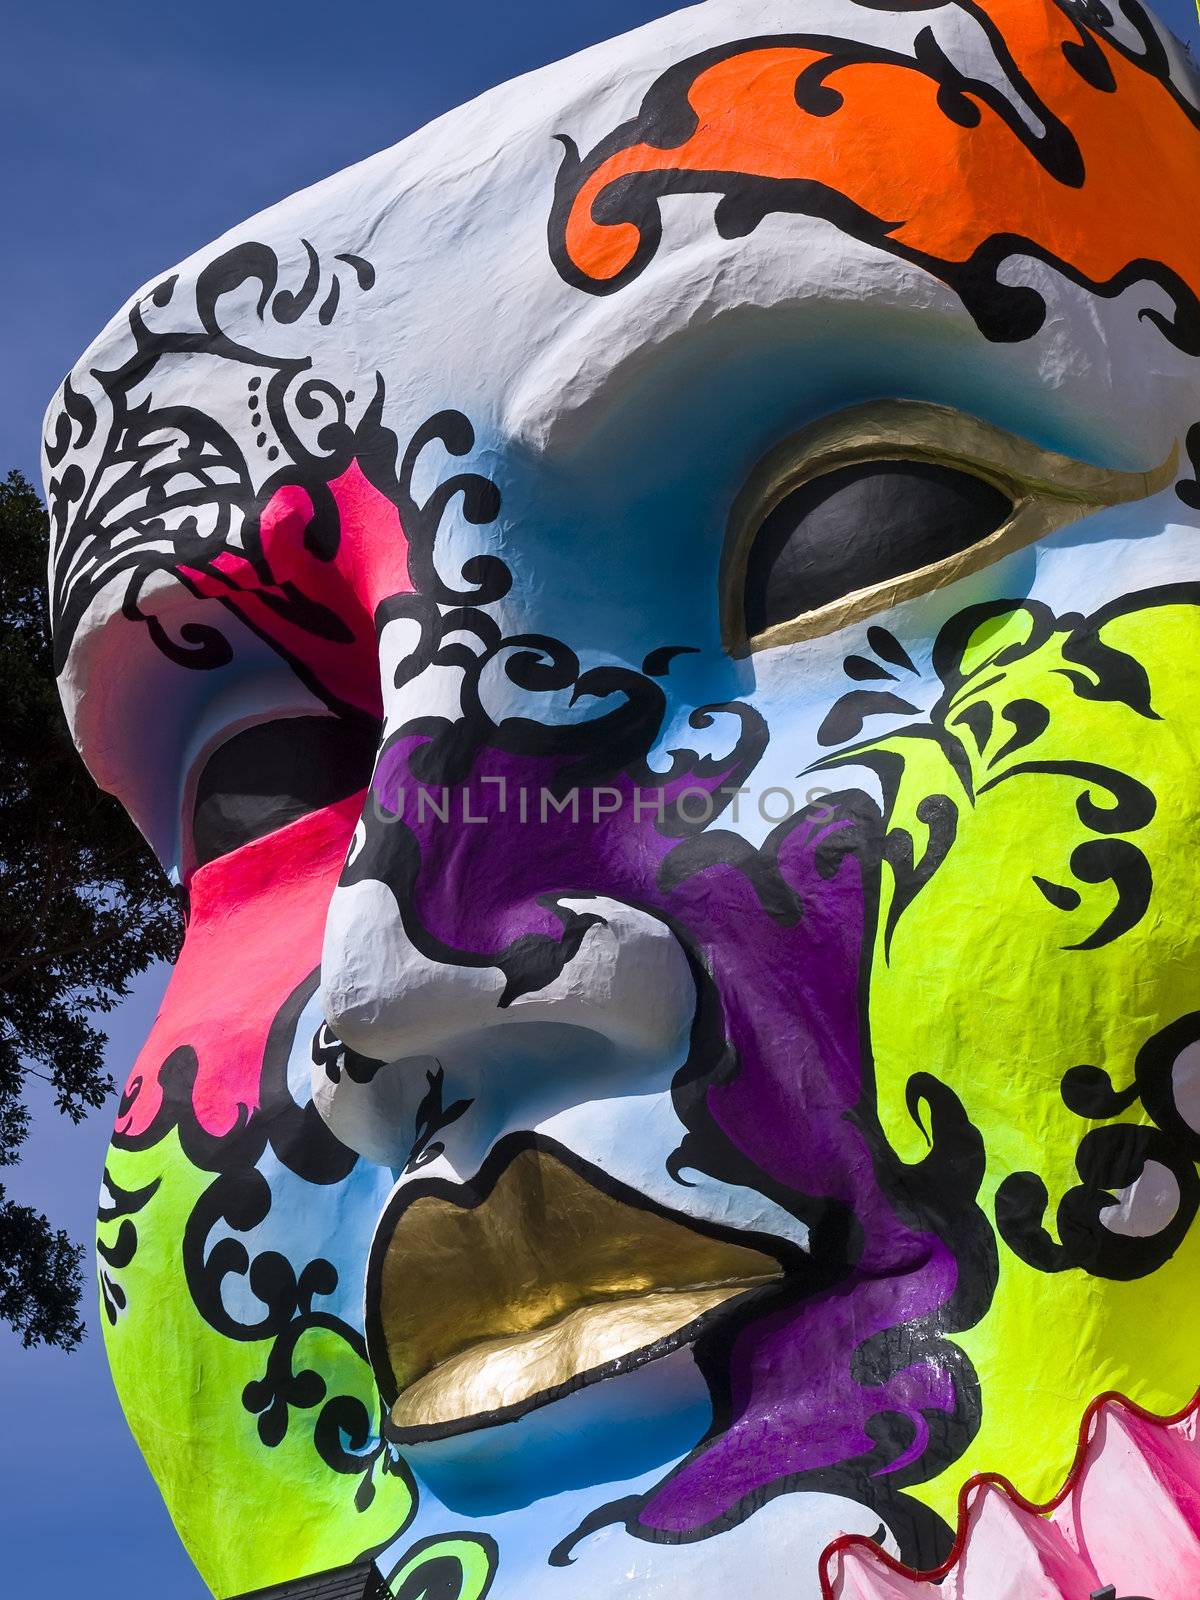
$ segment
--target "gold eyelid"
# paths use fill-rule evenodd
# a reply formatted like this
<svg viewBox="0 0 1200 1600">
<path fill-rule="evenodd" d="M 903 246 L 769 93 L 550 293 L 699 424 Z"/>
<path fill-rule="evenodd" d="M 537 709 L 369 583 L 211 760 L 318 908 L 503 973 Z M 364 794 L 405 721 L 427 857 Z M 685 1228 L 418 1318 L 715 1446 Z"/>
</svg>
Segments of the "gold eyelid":
<svg viewBox="0 0 1200 1600">
<path fill-rule="evenodd" d="M 946 406 L 924 402 L 889 400 L 853 407 L 812 424 L 773 449 L 754 471 L 731 511 L 721 569 L 722 634 L 726 649 L 735 656 L 830 634 L 850 623 L 968 575 L 1101 507 L 1144 499 L 1171 485 L 1178 468 L 1178 444 L 1161 466 L 1150 472 L 1126 472 L 1094 466 L 1042 448 L 979 418 Z M 744 622 L 744 585 L 751 546 L 762 523 L 785 497 L 807 481 L 854 462 L 889 459 L 922 460 L 968 471 L 1012 498 L 1014 511 L 1000 528 L 968 549 L 912 572 L 854 592 L 750 637 Z"/>
</svg>

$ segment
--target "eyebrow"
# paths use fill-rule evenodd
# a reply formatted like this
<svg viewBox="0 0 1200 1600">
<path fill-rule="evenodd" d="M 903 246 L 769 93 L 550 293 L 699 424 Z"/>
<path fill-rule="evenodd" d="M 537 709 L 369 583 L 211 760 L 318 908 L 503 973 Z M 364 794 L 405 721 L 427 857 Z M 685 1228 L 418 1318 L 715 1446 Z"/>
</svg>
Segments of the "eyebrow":
<svg viewBox="0 0 1200 1600">
<path fill-rule="evenodd" d="M 897 263 L 852 240 L 844 246 L 887 264 L 900 294 L 857 296 L 813 272 L 812 257 L 787 279 L 762 272 L 763 251 L 788 264 L 777 240 L 722 241 L 714 235 L 703 248 L 669 256 L 617 295 L 581 301 L 578 317 L 564 319 L 561 332 L 544 348 L 509 396 L 502 422 L 506 435 L 538 459 L 568 458 L 587 444 L 630 398 L 664 385 L 669 408 L 688 406 L 695 399 L 686 381 L 663 377 L 664 360 L 696 360 L 710 340 L 718 361 L 727 349 L 748 350 L 737 323 L 762 327 L 764 346 L 782 352 L 781 331 L 792 328 L 797 373 L 809 362 L 815 387 L 838 388 L 837 373 L 811 365 L 819 345 L 830 342 L 865 369 L 866 379 L 831 408 L 876 398 L 913 398 L 958 405 L 1013 433 L 1037 437 L 1050 448 L 1102 466 L 1149 472 L 1159 468 L 1167 445 L 1131 431 L 1113 406 L 1098 404 L 1093 381 L 1084 395 L 1064 384 L 1051 391 L 1037 375 L 1044 348 L 1036 341 L 999 345 L 985 340 L 952 290 L 915 267 Z M 819 404 L 810 415 L 783 414 L 776 430 L 789 431 L 829 409 Z M 881 317 L 889 320 L 894 342 L 861 344 L 863 331 L 876 335 Z M 728 277 L 727 299 L 715 302 L 710 286 L 715 276 Z M 1122 391 L 1136 405 L 1136 372 Z M 742 261 L 746 269 L 727 276 L 721 268 Z M 736 428 L 737 412 L 731 405 L 723 419 Z M 952 347 L 934 333 L 934 328 L 954 337 Z M 915 284 L 922 299 L 901 297 Z M 718 385 L 723 372 L 715 365 L 709 376 Z M 828 267 L 830 256 L 815 256 L 818 268 Z M 1013 368 L 1028 365 L 1028 382 Z M 905 366 L 902 382 L 895 381 L 897 365 Z"/>
</svg>

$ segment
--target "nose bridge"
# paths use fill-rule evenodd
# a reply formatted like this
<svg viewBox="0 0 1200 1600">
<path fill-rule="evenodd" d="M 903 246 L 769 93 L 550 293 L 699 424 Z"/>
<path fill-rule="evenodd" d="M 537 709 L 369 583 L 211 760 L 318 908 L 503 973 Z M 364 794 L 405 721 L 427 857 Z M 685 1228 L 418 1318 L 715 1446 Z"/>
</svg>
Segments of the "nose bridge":
<svg viewBox="0 0 1200 1600">
<path fill-rule="evenodd" d="M 659 908 L 665 901 L 656 878 L 675 837 L 659 827 L 627 767 L 659 721 L 663 691 L 633 673 L 589 685 L 605 704 L 599 716 L 560 726 L 533 716 L 546 692 L 562 693 L 568 655 L 572 682 L 580 669 L 569 651 L 559 659 L 542 638 L 520 638 L 521 650 L 491 687 L 503 705 L 464 689 L 464 646 L 429 657 L 418 649 L 421 619 L 399 611 L 380 633 L 386 735 L 353 846 L 328 913 L 323 951 L 323 1004 L 330 1029 L 347 1048 L 421 1084 L 432 1060 L 459 1063 L 537 1061 L 552 1072 L 559 1055 L 553 1041 L 572 1029 L 581 1060 L 664 1067 L 683 1060 L 695 1010 L 695 985 L 688 955 Z M 371 1119 L 351 1072 L 317 1096 L 333 1117 L 354 1099 L 356 1128 Z"/>
<path fill-rule="evenodd" d="M 403 668 L 415 629 L 396 619 L 382 631 L 381 658 L 387 734 L 343 875 L 328 911 L 323 954 L 324 1001 L 329 1025 L 351 1049 L 379 1061 L 436 1053 L 467 1033 L 550 1015 L 594 1030 L 622 1048 L 651 1048 L 656 1032 L 642 1020 L 655 1009 L 629 958 L 635 948 L 672 992 L 691 987 L 686 959 L 662 923 L 619 901 L 639 896 L 647 866 L 617 833 L 628 828 L 628 815 L 596 818 L 590 790 L 572 789 L 571 758 L 512 753 L 463 710 L 460 674 L 441 668 L 424 674 L 420 692 Z M 550 803 L 565 787 L 576 797 Z"/>
</svg>

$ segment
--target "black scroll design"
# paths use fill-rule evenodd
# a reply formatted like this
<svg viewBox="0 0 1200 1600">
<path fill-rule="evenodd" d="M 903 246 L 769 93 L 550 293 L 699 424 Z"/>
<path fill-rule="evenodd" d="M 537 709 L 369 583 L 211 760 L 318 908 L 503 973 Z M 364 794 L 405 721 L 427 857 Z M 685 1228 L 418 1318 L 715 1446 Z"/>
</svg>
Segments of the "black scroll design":
<svg viewBox="0 0 1200 1600">
<path fill-rule="evenodd" d="M 260 243 L 243 244 L 211 261 L 199 274 L 192 299 L 173 317 L 174 331 L 151 330 L 151 319 L 177 307 L 178 281 L 169 278 L 127 314 L 133 351 L 115 371 L 96 374 L 113 414 L 100 456 L 85 479 L 78 457 L 98 429 L 96 407 L 68 382 L 47 449 L 54 469 L 50 492 L 56 551 L 52 599 L 58 665 L 63 665 L 80 621 L 96 593 L 115 580 L 123 581 L 123 613 L 147 628 L 158 648 L 178 665 L 204 670 L 230 662 L 233 649 L 220 624 L 224 606 L 263 639 L 316 695 L 347 716 L 361 714 L 337 701 L 315 670 L 245 612 L 241 578 L 230 577 L 220 559 L 232 553 L 251 565 L 263 604 L 293 628 L 322 640 L 350 643 L 345 621 L 314 592 L 275 579 L 262 534 L 261 515 L 281 487 L 303 488 L 314 511 L 302 535 L 306 553 L 320 563 L 335 559 L 343 532 L 331 485 L 355 461 L 371 485 L 396 506 L 415 592 L 385 600 L 379 622 L 407 613 L 419 622 L 422 641 L 408 654 L 405 671 L 415 676 L 435 659 L 446 635 L 464 626 L 486 638 L 495 626 L 481 609 L 505 597 L 513 580 L 504 562 L 485 553 L 466 559 L 457 578 L 445 578 L 435 557 L 438 540 L 454 506 L 470 526 L 487 526 L 501 513 L 500 491 L 485 475 L 452 467 L 476 448 L 476 432 L 464 414 L 445 409 L 418 426 L 404 450 L 384 420 L 386 391 L 379 373 L 369 396 L 358 397 L 315 373 L 311 356 L 283 357 L 235 339 L 225 329 L 224 308 L 231 297 L 254 293 L 258 318 L 288 327 L 314 308 L 328 278 L 313 247 L 304 241 L 306 271 L 299 286 L 284 286 L 277 253 Z M 253 462 L 226 421 L 192 407 L 157 404 L 141 392 L 163 363 L 187 354 L 202 354 L 243 368 L 249 429 L 258 431 Z M 168 628 L 139 598 L 150 577 L 165 570 L 196 594 L 196 573 L 208 580 L 212 616 Z M 417 494 L 413 478 L 436 451 L 451 463 L 428 493 Z M 363 294 L 375 285 L 374 269 L 361 257 L 340 254 Z M 318 319 L 331 320 L 344 301 L 336 273 Z"/>
<path fill-rule="evenodd" d="M 1177 496 L 1186 505 L 1195 510 L 1200 510 L 1200 421 L 1189 428 L 1186 438 L 1186 447 L 1194 476 L 1180 480 L 1176 487 Z"/>
<path fill-rule="evenodd" d="M 444 1104 L 445 1070 L 438 1064 L 435 1070 L 427 1072 L 427 1091 L 417 1110 L 415 1121 L 415 1137 L 404 1172 L 411 1174 L 430 1164 L 445 1153 L 445 1145 L 437 1136 L 460 1120 L 470 1109 L 474 1101 L 464 1098 L 453 1102 L 448 1106 Z"/>
<path fill-rule="evenodd" d="M 1080 1183 L 1063 1196 L 1056 1214 L 1057 1244 L 1044 1223 L 1049 1201 L 1045 1180 L 1033 1172 L 1011 1173 L 996 1193 L 996 1220 L 1002 1240 L 1027 1264 L 1048 1274 L 1078 1269 L 1102 1278 L 1125 1281 L 1143 1278 L 1160 1269 L 1178 1250 L 1200 1210 L 1200 1132 L 1182 1099 L 1178 1070 L 1186 1052 L 1200 1045 L 1200 1013 L 1189 1013 L 1151 1037 L 1137 1054 L 1132 1085 L 1118 1091 L 1109 1072 L 1095 1065 L 1078 1065 L 1064 1076 L 1061 1087 L 1062 1101 L 1073 1114 L 1090 1121 L 1119 1117 L 1140 1104 L 1154 1125 L 1115 1123 L 1089 1131 L 1080 1141 L 1075 1164 Z M 1104 1220 L 1119 1203 L 1119 1194 L 1145 1179 L 1151 1162 L 1168 1172 L 1179 1196 L 1154 1230 L 1142 1218 L 1134 1229 L 1116 1230 Z"/>
<path fill-rule="evenodd" d="M 189 622 L 175 636 L 139 606 L 139 593 L 153 573 L 185 566 L 207 571 L 220 554 L 231 549 L 264 566 L 255 531 L 256 516 L 282 482 L 303 481 L 316 487 L 318 520 L 329 519 L 330 503 L 318 490 L 350 460 L 353 437 L 347 421 L 348 395 L 315 373 L 311 356 L 282 356 L 248 344 L 227 332 L 225 310 L 229 297 L 251 288 L 259 322 L 285 328 L 305 317 L 325 290 L 317 319 L 326 326 L 337 313 L 347 266 L 360 293 L 372 290 L 375 269 L 359 255 L 337 255 L 335 271 L 324 269 L 313 246 L 304 239 L 305 273 L 298 287 L 286 286 L 278 253 L 263 243 L 247 242 L 226 251 L 201 269 L 191 294 L 183 296 L 177 275 L 166 277 L 127 312 L 129 352 L 114 369 L 92 371 L 111 413 L 100 451 L 85 472 L 79 461 L 99 431 L 98 407 L 68 380 L 46 444 L 54 557 L 51 609 L 60 669 L 85 610 L 99 591 L 118 578 L 125 581 L 124 612 L 147 625 L 160 649 L 184 666 L 213 667 L 228 661 L 231 649 L 218 628 Z M 255 466 L 228 426 L 196 405 L 157 403 L 151 382 L 164 362 L 195 356 L 210 356 L 245 370 L 248 431 L 258 447 Z"/>
<path fill-rule="evenodd" d="M 396 1600 L 487 1600 L 500 1563 L 499 1545 L 490 1534 L 474 1531 L 430 1536 L 417 1542 L 394 1564 L 386 1580 L 388 1593 Z M 484 1568 L 482 1580 L 470 1578 L 462 1546 L 470 1546 Z"/>
<path fill-rule="evenodd" d="M 884 855 L 893 870 L 896 890 L 884 930 L 886 955 L 899 920 L 951 852 L 962 821 L 962 810 L 1009 782 L 1039 775 L 1061 777 L 1077 785 L 1076 815 L 1089 835 L 1070 856 L 1071 883 L 1060 883 L 1035 875 L 1032 880 L 1047 902 L 1063 913 L 1077 912 L 1083 904 L 1082 886 L 1112 885 L 1117 899 L 1098 926 L 1067 948 L 1083 952 L 1102 949 L 1140 925 L 1151 906 L 1154 884 L 1152 867 L 1136 838 L 1157 816 L 1159 800 L 1148 785 L 1109 763 L 1038 754 L 1039 743 L 1052 728 L 1050 708 L 1024 691 L 995 703 L 984 697 L 1005 685 L 1009 669 L 1055 641 L 1063 664 L 1052 671 L 1068 681 L 1078 699 L 1122 705 L 1148 722 L 1158 722 L 1145 665 L 1101 637 L 1105 623 L 1130 612 L 1167 604 L 1197 605 L 1200 590 L 1187 583 L 1127 596 L 1090 616 L 1058 615 L 1042 603 L 1026 599 L 999 600 L 967 608 L 948 621 L 934 644 L 932 665 L 942 691 L 926 720 L 904 723 L 872 739 L 846 744 L 814 765 L 813 772 L 858 764 L 874 770 L 882 788 L 885 817 L 894 817 L 913 739 L 936 743 L 962 794 L 933 793 L 920 800 L 915 817 L 923 830 L 919 843 L 908 824 L 893 824 L 884 842 Z M 843 697 L 825 720 L 823 743 L 850 736 L 873 714 L 895 721 L 901 714 L 882 668 L 865 657 L 850 656 L 845 667 L 852 680 L 873 684 Z M 1026 631 L 1017 639 L 1008 634 L 987 656 L 969 648 L 985 625 L 1016 613 L 1022 616 Z"/>
<path fill-rule="evenodd" d="M 266 1448 L 277 1448 L 287 1436 L 297 1412 L 313 1413 L 312 1436 L 317 1455 L 333 1472 L 360 1478 L 354 1504 L 365 1511 L 375 1496 L 377 1471 L 403 1474 L 407 1470 L 384 1441 L 382 1411 L 373 1416 L 357 1395 L 330 1393 L 323 1375 L 297 1361 L 304 1338 L 315 1331 L 335 1335 L 369 1371 L 365 1340 L 356 1328 L 315 1305 L 338 1290 L 337 1268 L 324 1257 L 295 1262 L 276 1250 L 251 1250 L 242 1239 L 268 1219 L 275 1201 L 270 1183 L 258 1166 L 267 1150 L 305 1182 L 332 1187 L 348 1178 L 358 1158 L 337 1141 L 312 1105 L 298 1105 L 287 1087 L 287 1063 L 300 1015 L 317 989 L 316 973 L 293 992 L 274 1021 L 265 1050 L 260 1108 L 242 1108 L 227 1135 L 210 1134 L 197 1121 L 192 1103 L 199 1061 L 190 1046 L 174 1050 L 160 1068 L 161 1104 L 149 1127 L 136 1136 L 119 1130 L 147 1086 L 135 1078 L 121 1101 L 115 1147 L 143 1152 L 158 1146 L 173 1130 L 190 1165 L 213 1176 L 187 1218 L 182 1243 L 183 1276 L 196 1311 L 215 1332 L 236 1343 L 269 1343 L 263 1374 L 244 1389 L 241 1402 L 257 1420 L 259 1438 Z M 230 1307 L 225 1288 L 231 1279 L 243 1280 L 261 1309 L 257 1315 Z"/>
<path fill-rule="evenodd" d="M 138 1228 L 133 1219 L 146 1208 L 160 1188 L 160 1178 L 133 1192 L 118 1185 L 106 1167 L 104 1174 L 103 1193 L 107 1197 L 98 1208 L 97 1221 L 100 1228 L 120 1223 L 115 1239 L 97 1238 L 98 1277 L 105 1317 L 113 1327 L 128 1306 L 126 1289 L 117 1275 L 133 1263 L 139 1244 Z"/>
<path fill-rule="evenodd" d="M 1110 93 L 1115 86 L 1110 67 L 1100 65 L 1096 39 L 1103 38 L 1106 45 L 1160 83 L 1193 126 L 1200 128 L 1200 76 L 1194 76 L 1191 96 L 1185 93 L 1162 30 L 1139 0 L 1065 0 L 1055 0 L 1061 10 L 1075 24 L 1080 42 L 1063 45 L 1064 56 L 1091 86 Z M 1126 30 L 1133 35 L 1133 43 L 1126 36 Z"/>
</svg>

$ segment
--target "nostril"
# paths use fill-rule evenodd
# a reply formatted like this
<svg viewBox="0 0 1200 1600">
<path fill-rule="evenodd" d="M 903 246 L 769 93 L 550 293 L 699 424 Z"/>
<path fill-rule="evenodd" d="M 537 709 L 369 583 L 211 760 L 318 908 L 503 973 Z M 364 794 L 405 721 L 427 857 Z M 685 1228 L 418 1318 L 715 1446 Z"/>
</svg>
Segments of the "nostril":
<svg viewBox="0 0 1200 1600">
<path fill-rule="evenodd" d="M 346 1079 L 361 1086 L 370 1085 L 387 1064 L 379 1060 L 365 1057 L 352 1049 L 325 1023 L 318 1029 L 313 1041 L 312 1054 L 314 1077 L 323 1074 L 324 1081 L 335 1089 Z"/>
<path fill-rule="evenodd" d="M 328 1127 L 343 1145 L 378 1165 L 400 1168 L 410 1159 L 415 1126 L 419 1124 L 419 1091 L 414 1087 L 441 1070 L 438 1063 L 431 1060 L 394 1063 L 368 1060 L 350 1049 L 324 1024 L 314 1038 L 312 1052 L 312 1101 Z"/>
</svg>

